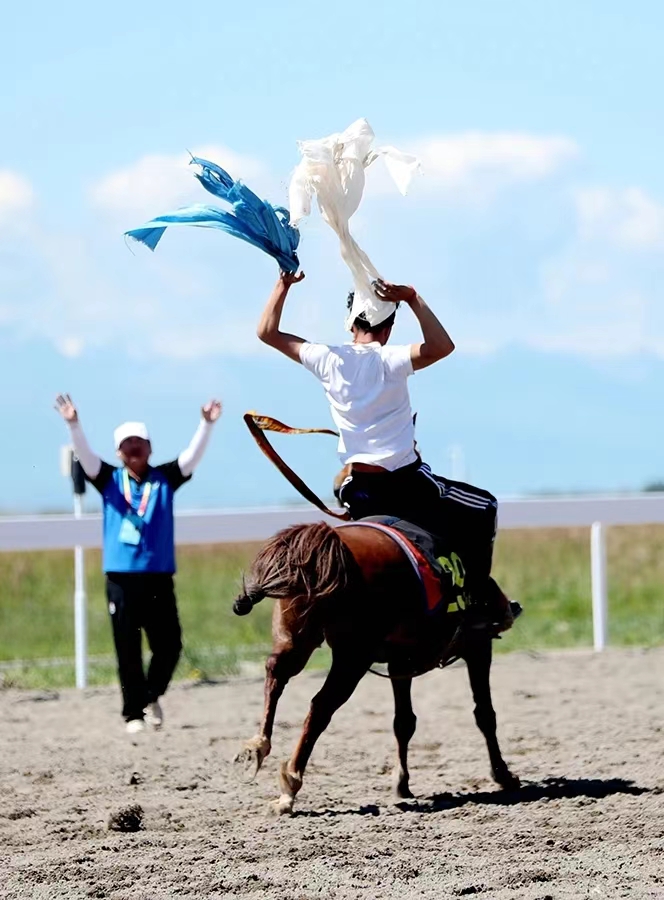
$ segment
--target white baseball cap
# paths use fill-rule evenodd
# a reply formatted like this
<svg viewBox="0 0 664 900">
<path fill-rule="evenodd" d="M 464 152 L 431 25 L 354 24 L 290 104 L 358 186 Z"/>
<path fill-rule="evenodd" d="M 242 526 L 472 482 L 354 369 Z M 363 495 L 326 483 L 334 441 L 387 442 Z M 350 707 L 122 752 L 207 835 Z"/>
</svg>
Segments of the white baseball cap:
<svg viewBox="0 0 664 900">
<path fill-rule="evenodd" d="M 147 426 L 141 422 L 126 422 L 115 429 L 114 434 L 115 450 L 119 449 L 124 440 L 131 437 L 137 437 L 147 441 L 150 440 Z"/>
</svg>

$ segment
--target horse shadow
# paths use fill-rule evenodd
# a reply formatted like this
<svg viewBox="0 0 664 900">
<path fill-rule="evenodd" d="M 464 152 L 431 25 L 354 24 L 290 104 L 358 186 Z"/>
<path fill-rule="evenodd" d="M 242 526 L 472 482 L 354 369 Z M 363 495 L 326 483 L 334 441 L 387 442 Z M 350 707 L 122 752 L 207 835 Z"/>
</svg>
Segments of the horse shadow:
<svg viewBox="0 0 664 900">
<path fill-rule="evenodd" d="M 403 801 L 396 804 L 402 811 L 435 812 L 457 809 L 470 804 L 506 806 L 537 802 L 542 800 L 577 799 L 584 798 L 596 800 L 619 794 L 638 796 L 650 792 L 649 788 L 638 786 L 632 781 L 620 778 L 604 779 L 571 779 L 563 777 L 550 777 L 535 783 L 525 783 L 517 790 L 480 791 L 455 794 L 448 792 L 436 794 L 426 800 Z"/>
<path fill-rule="evenodd" d="M 620 778 L 600 779 L 550 777 L 534 783 L 524 783 L 519 790 L 480 791 L 457 793 L 446 792 L 435 794 L 428 798 L 399 801 L 392 806 L 400 811 L 424 814 L 444 812 L 470 805 L 508 806 L 537 802 L 542 800 L 579 799 L 599 800 L 616 795 L 639 796 L 651 792 L 650 788 L 639 786 L 632 781 Z M 373 816 L 381 815 L 381 808 L 372 804 L 353 809 L 333 810 L 308 810 L 296 811 L 293 815 L 304 817 L 333 817 L 346 815 Z"/>
</svg>

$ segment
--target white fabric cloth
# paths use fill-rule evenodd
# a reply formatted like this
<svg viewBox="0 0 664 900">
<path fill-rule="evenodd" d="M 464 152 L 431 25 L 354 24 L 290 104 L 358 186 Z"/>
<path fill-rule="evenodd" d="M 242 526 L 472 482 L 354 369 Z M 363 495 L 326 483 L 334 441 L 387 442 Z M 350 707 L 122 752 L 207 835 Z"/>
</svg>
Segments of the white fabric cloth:
<svg viewBox="0 0 664 900">
<path fill-rule="evenodd" d="M 394 311 L 396 305 L 377 299 L 370 283 L 381 276 L 368 257 L 355 241 L 349 230 L 349 220 L 360 205 L 365 185 L 365 169 L 379 157 L 383 157 L 389 172 L 401 193 L 405 195 L 411 180 L 420 167 L 418 159 L 388 146 L 372 150 L 374 133 L 366 119 L 359 119 L 342 133 L 334 134 L 322 139 L 297 142 L 302 158 L 292 177 L 289 188 L 289 201 L 291 224 L 295 225 L 311 212 L 311 198 L 315 195 L 323 218 L 339 236 L 342 258 L 352 272 L 355 294 L 353 306 L 345 324 L 349 330 L 355 318 L 363 312 L 371 325 L 377 325 Z"/>
<path fill-rule="evenodd" d="M 300 361 L 323 385 L 330 405 L 332 417 L 340 435 L 338 451 L 344 465 L 355 462 L 381 466 L 390 471 L 416 461 L 414 425 L 407 383 L 407 379 L 413 372 L 410 345 L 387 347 L 376 342 L 365 344 L 348 344 L 337 346 L 306 342 L 300 346 Z"/>
</svg>

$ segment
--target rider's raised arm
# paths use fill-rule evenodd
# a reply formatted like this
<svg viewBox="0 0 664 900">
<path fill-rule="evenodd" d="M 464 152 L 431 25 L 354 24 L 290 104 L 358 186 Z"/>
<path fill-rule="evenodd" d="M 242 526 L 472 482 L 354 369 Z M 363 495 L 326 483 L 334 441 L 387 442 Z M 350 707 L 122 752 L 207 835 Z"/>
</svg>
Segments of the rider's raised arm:
<svg viewBox="0 0 664 900">
<path fill-rule="evenodd" d="M 419 344 L 413 344 L 411 348 L 411 358 L 414 370 L 422 369 L 451 354 L 456 347 L 447 332 L 434 313 L 420 296 L 414 292 L 414 297 L 408 303 L 420 323 L 424 340 Z"/>
<path fill-rule="evenodd" d="M 301 362 L 300 355 L 300 348 L 306 341 L 298 336 L 280 331 L 281 318 L 286 297 L 292 284 L 300 282 L 304 277 L 304 273 L 299 274 L 282 272 L 268 300 L 260 320 L 257 330 L 257 335 L 261 341 L 273 347 L 296 362 Z"/>
<path fill-rule="evenodd" d="M 410 306 L 419 322 L 422 331 L 423 339 L 422 343 L 411 345 L 411 358 L 413 370 L 422 369 L 449 355 L 456 348 L 450 337 L 434 313 L 412 287 L 392 284 L 382 281 L 377 281 L 375 287 L 377 296 L 381 299 L 397 303 L 403 302 Z"/>
</svg>

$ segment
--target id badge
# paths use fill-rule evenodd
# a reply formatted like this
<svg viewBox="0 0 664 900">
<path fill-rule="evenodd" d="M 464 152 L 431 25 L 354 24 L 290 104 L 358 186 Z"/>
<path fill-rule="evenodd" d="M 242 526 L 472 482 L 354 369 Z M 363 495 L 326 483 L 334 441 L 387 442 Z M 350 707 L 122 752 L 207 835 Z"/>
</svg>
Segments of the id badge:
<svg viewBox="0 0 664 900">
<path fill-rule="evenodd" d="M 140 543 L 141 535 L 141 531 L 131 519 L 127 517 L 123 519 L 119 535 L 119 541 L 124 544 L 135 546 Z"/>
</svg>

